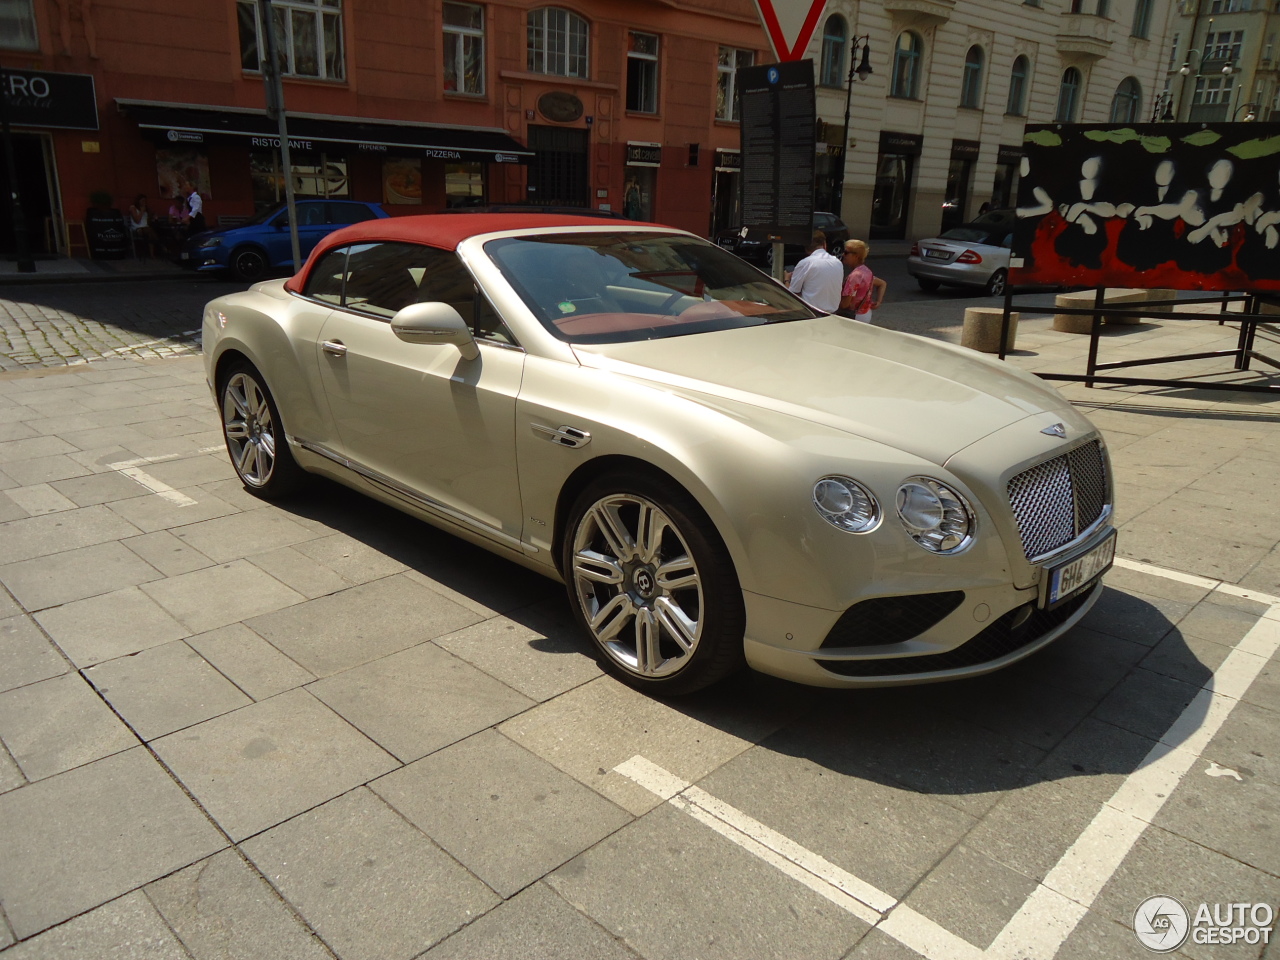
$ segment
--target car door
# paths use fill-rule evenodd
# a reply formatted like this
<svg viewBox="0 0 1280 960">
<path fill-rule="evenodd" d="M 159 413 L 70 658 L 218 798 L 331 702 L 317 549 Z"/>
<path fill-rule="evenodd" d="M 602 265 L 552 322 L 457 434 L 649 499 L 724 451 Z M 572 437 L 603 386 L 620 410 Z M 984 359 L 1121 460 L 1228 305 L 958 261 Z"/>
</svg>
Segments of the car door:
<svg viewBox="0 0 1280 960">
<path fill-rule="evenodd" d="M 412 244 L 387 242 L 352 245 L 342 306 L 331 314 L 320 333 L 320 376 L 344 454 L 368 479 L 509 545 L 520 537 L 522 516 L 515 462 L 515 406 L 526 355 L 503 332 L 493 333 L 494 321 L 482 324 L 478 359 L 466 361 L 455 345 L 411 344 L 396 337 L 389 324 L 396 311 L 412 303 L 442 301 L 455 306 L 474 330 L 477 293 L 472 277 L 454 252 Z"/>
</svg>

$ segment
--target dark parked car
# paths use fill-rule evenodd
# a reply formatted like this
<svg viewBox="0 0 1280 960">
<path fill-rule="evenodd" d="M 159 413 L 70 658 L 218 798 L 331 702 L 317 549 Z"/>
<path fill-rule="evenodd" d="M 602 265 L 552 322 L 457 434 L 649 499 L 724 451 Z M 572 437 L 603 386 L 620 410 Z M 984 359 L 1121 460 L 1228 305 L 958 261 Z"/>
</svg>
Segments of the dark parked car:
<svg viewBox="0 0 1280 960">
<path fill-rule="evenodd" d="M 243 225 L 201 232 L 187 239 L 180 254 L 182 260 L 202 272 L 230 272 L 238 279 L 250 282 L 260 280 L 273 271 L 295 272 L 287 211 L 283 206 L 260 214 Z M 305 259 L 318 242 L 332 232 L 350 224 L 389 216 L 379 204 L 351 201 L 309 199 L 297 201 L 298 229 L 301 256 Z"/>
<path fill-rule="evenodd" d="M 771 243 L 755 239 L 742 239 L 739 230 L 723 230 L 714 238 L 717 245 L 734 253 L 741 258 L 766 269 L 772 266 L 773 251 Z M 815 211 L 812 229 L 823 231 L 827 238 L 829 248 L 833 254 L 840 255 L 843 245 L 850 237 L 849 229 L 834 213 Z M 784 265 L 792 266 L 805 256 L 805 245 L 787 244 L 784 250 Z"/>
</svg>

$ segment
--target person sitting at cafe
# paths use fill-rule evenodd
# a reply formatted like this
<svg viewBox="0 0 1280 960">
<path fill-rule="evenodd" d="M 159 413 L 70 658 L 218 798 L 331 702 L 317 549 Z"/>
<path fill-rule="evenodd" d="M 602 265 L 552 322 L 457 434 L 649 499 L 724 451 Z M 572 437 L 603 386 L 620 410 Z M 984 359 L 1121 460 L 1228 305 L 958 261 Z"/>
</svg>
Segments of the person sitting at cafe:
<svg viewBox="0 0 1280 960">
<path fill-rule="evenodd" d="M 154 228 L 150 222 L 150 213 L 148 207 L 146 194 L 138 194 L 129 209 L 127 223 L 136 251 L 139 240 L 145 243 L 148 256 L 154 258 L 156 254 L 158 239 Z"/>
</svg>

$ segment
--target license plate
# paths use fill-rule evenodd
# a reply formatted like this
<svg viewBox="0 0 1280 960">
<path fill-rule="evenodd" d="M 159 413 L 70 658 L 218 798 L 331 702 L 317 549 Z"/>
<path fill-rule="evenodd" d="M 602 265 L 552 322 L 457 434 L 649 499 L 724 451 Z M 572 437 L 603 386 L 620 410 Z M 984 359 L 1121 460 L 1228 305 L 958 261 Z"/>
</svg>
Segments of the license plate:
<svg viewBox="0 0 1280 960">
<path fill-rule="evenodd" d="M 947 260 L 951 258 L 951 252 L 943 250 L 928 249 L 924 252 L 927 259 Z"/>
<path fill-rule="evenodd" d="M 1045 607 L 1050 608 L 1074 595 L 1089 585 L 1110 567 L 1114 560 L 1116 537 L 1114 533 L 1105 541 L 1086 553 L 1066 563 L 1049 570 Z"/>
<path fill-rule="evenodd" d="M 190 254 L 184 251 L 180 253 L 180 259 L 185 260 L 190 259 Z"/>
</svg>

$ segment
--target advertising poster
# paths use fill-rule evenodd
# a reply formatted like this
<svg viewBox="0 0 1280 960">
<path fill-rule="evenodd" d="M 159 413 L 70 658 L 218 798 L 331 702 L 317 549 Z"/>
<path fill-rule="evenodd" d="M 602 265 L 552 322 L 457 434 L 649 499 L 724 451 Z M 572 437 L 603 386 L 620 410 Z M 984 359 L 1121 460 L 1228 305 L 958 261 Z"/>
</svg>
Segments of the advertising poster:
<svg viewBox="0 0 1280 960">
<path fill-rule="evenodd" d="M 1032 284 L 1259 292 L 1280 290 L 1280 123 L 1227 122 L 1214 124 L 1068 125 L 1031 125 L 1026 128 L 1010 279 L 1018 284 Z"/>
<path fill-rule="evenodd" d="M 208 199 L 212 198 L 208 159 L 203 150 L 191 149 L 158 149 L 156 153 L 157 172 L 160 198 L 171 199 L 181 195 L 180 185 L 184 180 L 194 185 L 203 198 Z"/>
<path fill-rule="evenodd" d="M 394 158 L 383 161 L 383 201 L 392 204 L 414 204 L 419 206 L 422 202 L 422 161 L 418 158 Z"/>
</svg>

